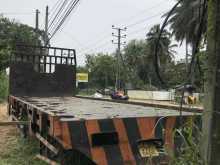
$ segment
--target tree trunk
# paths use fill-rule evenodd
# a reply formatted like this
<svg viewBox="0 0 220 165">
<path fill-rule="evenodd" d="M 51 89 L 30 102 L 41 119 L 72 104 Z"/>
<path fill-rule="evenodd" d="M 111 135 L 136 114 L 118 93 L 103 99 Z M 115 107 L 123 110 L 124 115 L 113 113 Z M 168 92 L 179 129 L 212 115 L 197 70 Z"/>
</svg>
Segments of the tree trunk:
<svg viewBox="0 0 220 165">
<path fill-rule="evenodd" d="M 188 41 L 186 39 L 186 46 L 185 44 L 186 48 L 186 58 L 185 56 L 186 60 L 185 58 L 186 62 L 185 60 L 186 66 L 186 71 L 188 74 L 188 62 L 189 64 L 188 59 L 188 54 L 189 56 L 188 51 Z"/>
<path fill-rule="evenodd" d="M 208 69 L 206 73 L 206 79 L 205 90 L 206 94 L 205 103 L 205 110 L 203 116 L 203 128 L 202 151 L 202 156 L 205 160 L 206 164 L 215 165 L 220 165 L 220 0 L 209 0 L 208 5 L 208 49 L 207 48 L 208 56 Z"/>
<path fill-rule="evenodd" d="M 195 82 L 195 78 L 196 66 L 195 68 L 196 64 L 195 66 L 196 62 L 196 58 L 195 57 L 193 64 L 192 62 L 193 58 L 192 60 L 193 56 L 193 55 L 197 48 L 196 49 L 196 44 L 194 41 L 192 44 L 192 56 L 191 61 L 192 65 L 191 68 L 189 68 L 188 72 L 189 70 L 191 74 L 190 75 L 190 82 L 193 86 Z"/>
</svg>

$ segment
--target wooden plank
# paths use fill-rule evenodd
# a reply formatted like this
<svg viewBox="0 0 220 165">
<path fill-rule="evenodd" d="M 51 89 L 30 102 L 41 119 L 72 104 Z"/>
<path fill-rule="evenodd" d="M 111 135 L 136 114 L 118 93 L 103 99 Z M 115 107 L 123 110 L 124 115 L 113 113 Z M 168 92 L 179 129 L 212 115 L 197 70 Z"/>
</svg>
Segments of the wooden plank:
<svg viewBox="0 0 220 165">
<path fill-rule="evenodd" d="M 13 125 L 11 126 L 22 125 L 28 125 L 29 123 L 29 121 L 7 121 L 3 122 L 0 122 L 0 126 L 8 126 Z"/>
<path fill-rule="evenodd" d="M 36 158 L 41 160 L 51 165 L 60 165 L 58 163 L 52 160 L 51 160 L 48 158 L 39 154 L 38 155 L 37 153 Z"/>
<path fill-rule="evenodd" d="M 58 154 L 59 151 L 52 145 L 44 138 L 38 133 L 34 134 L 36 135 L 37 139 L 49 149 L 56 154 Z"/>
</svg>

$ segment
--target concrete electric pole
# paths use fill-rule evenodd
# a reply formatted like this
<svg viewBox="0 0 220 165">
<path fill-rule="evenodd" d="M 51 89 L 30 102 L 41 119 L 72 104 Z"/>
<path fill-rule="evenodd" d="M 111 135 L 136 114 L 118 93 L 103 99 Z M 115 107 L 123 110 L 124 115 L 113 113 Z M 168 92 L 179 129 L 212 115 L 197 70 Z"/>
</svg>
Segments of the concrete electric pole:
<svg viewBox="0 0 220 165">
<path fill-rule="evenodd" d="M 46 10 L 45 21 L 45 35 L 44 36 L 45 46 L 48 46 L 49 45 L 48 36 L 48 27 L 49 13 L 49 8 L 50 7 L 46 6 Z"/>
<path fill-rule="evenodd" d="M 36 18 L 35 27 L 37 33 L 39 29 L 39 15 L 40 13 L 38 9 L 36 9 Z"/>
<path fill-rule="evenodd" d="M 121 45 L 124 45 L 125 43 L 126 42 L 121 42 L 122 38 L 124 38 L 127 36 L 121 33 L 127 30 L 125 29 L 127 28 L 118 28 L 113 25 L 112 28 L 112 29 L 117 31 L 117 35 L 116 36 L 113 32 L 112 35 L 112 36 L 117 38 L 117 42 L 114 42 L 114 40 L 112 40 L 112 43 L 117 45 L 117 49 L 116 53 L 117 59 L 117 70 L 116 77 L 115 90 L 117 90 L 121 89 L 121 78 L 120 63 L 121 49 Z"/>
</svg>

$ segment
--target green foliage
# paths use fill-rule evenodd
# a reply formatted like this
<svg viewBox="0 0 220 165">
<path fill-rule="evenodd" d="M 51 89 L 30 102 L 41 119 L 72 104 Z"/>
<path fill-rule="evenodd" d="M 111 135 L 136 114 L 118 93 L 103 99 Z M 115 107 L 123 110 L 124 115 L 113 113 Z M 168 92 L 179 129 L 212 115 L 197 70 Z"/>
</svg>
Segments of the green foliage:
<svg viewBox="0 0 220 165">
<path fill-rule="evenodd" d="M 155 72 L 155 64 L 154 59 L 155 47 L 160 31 L 160 25 L 154 25 L 147 34 L 147 40 L 133 40 L 128 43 L 124 49 L 120 62 L 121 80 L 132 87 L 136 89 L 154 90 L 160 88 L 160 84 L 158 80 L 157 74 Z M 158 61 L 161 74 L 163 78 L 167 83 L 168 87 L 172 88 L 185 82 L 187 78 L 187 66 L 186 62 L 180 62 L 176 63 L 172 60 L 176 52 L 172 49 L 177 45 L 172 45 L 171 38 L 172 35 L 166 30 L 164 30 L 161 37 L 158 50 L 159 61 Z M 115 81 L 115 77 L 117 62 L 116 54 L 108 55 L 100 53 L 96 55 L 86 55 L 86 68 L 79 68 L 79 69 L 88 71 L 90 68 L 90 79 L 93 86 L 101 87 L 114 86 Z M 203 79 L 204 69 L 206 58 L 206 52 L 202 52 L 198 54 L 201 66 L 201 73 L 199 73 L 198 65 L 196 65 L 197 69 L 195 73 L 195 84 L 198 89 L 202 89 L 203 85 Z"/>
<path fill-rule="evenodd" d="M 186 64 L 183 62 L 179 62 L 177 63 L 172 63 L 168 64 L 166 69 L 165 70 L 164 74 L 163 74 L 166 80 L 167 80 L 167 84 L 171 87 L 173 87 L 181 84 L 186 81 L 186 77 L 187 73 L 186 68 Z"/>
<path fill-rule="evenodd" d="M 42 44 L 42 40 L 41 36 L 43 35 L 43 31 L 38 31 L 38 33 L 36 33 L 35 29 L 27 25 L 21 24 L 0 15 L 0 101 L 6 99 L 6 98 L 8 94 L 8 78 L 4 73 L 6 68 L 9 67 L 9 58 L 12 53 L 12 52 L 17 44 L 32 45 L 40 45 Z M 27 50 L 30 51 L 32 50 Z"/>
<path fill-rule="evenodd" d="M 8 95 L 8 77 L 4 72 L 0 72 L 0 102 L 3 101 L 5 101 Z"/>
<path fill-rule="evenodd" d="M 14 138 L 10 138 L 10 142 L 8 142 L 7 148 L 3 149 L 4 152 L 0 152 L 0 164 L 3 165 L 30 165 L 28 164 L 37 165 L 47 165 L 47 164 L 41 161 L 36 159 L 35 157 L 39 152 L 39 143 L 33 139 L 25 139 L 18 137 L 12 137 Z"/>
<path fill-rule="evenodd" d="M 99 87 L 104 88 L 110 86 L 114 86 L 115 80 L 115 66 L 116 62 L 114 57 L 110 55 L 100 53 L 96 55 L 86 55 L 86 65 L 87 69 L 89 72 L 90 85 L 96 87 L 101 88 Z"/>
<path fill-rule="evenodd" d="M 88 73 L 88 68 L 87 67 L 79 66 L 77 68 L 77 73 Z"/>
<path fill-rule="evenodd" d="M 43 33 L 42 31 L 38 31 L 38 33 L 36 33 L 35 29 L 27 25 L 21 24 L 14 21 L 9 20 L 9 19 L 2 16 L 0 16 L 0 71 L 4 70 L 5 68 L 9 66 L 9 56 L 11 53 L 11 51 L 16 47 L 14 46 L 18 44 L 33 45 L 40 45 L 42 44 L 42 40 L 41 35 L 42 37 Z"/>
<path fill-rule="evenodd" d="M 154 59 L 155 47 L 158 40 L 158 38 L 160 31 L 160 26 L 158 25 L 154 25 L 147 34 L 147 39 L 146 41 L 142 40 L 138 41 L 139 40 L 134 40 L 128 43 L 124 50 L 124 54 L 123 55 L 126 66 L 128 67 L 129 79 L 127 79 L 131 81 L 134 88 L 140 88 L 142 89 L 147 88 L 149 89 L 153 87 L 160 87 L 160 84 L 158 80 L 157 76 L 155 72 Z M 161 72 L 164 78 L 168 81 L 169 77 L 166 76 L 170 66 L 173 65 L 172 59 L 175 53 L 172 48 L 176 46 L 171 44 L 171 34 L 166 30 L 164 30 L 161 39 L 159 43 L 158 56 L 159 54 L 159 61 L 158 61 Z"/>
<path fill-rule="evenodd" d="M 193 54 L 197 48 L 197 42 L 200 42 L 200 45 L 204 45 L 206 41 L 207 21 L 207 8 L 206 4 L 207 6 L 207 0 L 183 0 L 177 7 L 172 14 L 168 23 L 169 23 L 172 34 L 178 42 L 179 41 L 181 45 L 183 41 L 186 41 L 187 51 L 186 49 L 186 54 L 187 64 L 188 62 L 188 45 L 190 45 L 192 49 L 191 54 Z M 188 81 L 201 90 L 203 90 L 202 87 L 204 83 L 203 72 L 198 64 L 198 57 L 196 57 L 195 64 L 192 65 L 190 78 Z M 201 26 L 202 25 L 202 29 L 201 34 L 198 34 L 200 31 Z M 204 16 L 204 19 L 202 19 L 202 16 Z M 201 25 L 201 20 L 202 22 L 203 20 L 202 24 Z"/>
<path fill-rule="evenodd" d="M 181 42 L 185 39 L 189 44 L 194 45 L 197 37 L 197 34 L 201 18 L 203 10 L 203 4 L 204 4 L 206 0 L 193 0 L 195 1 L 189 0 L 185 0 L 181 2 L 181 3 L 175 10 L 169 22 L 172 32 L 174 35 L 176 40 Z M 203 35 L 206 33 L 207 25 L 206 27 L 207 22 L 204 22 Z M 205 17 L 207 17 L 207 11 L 205 11 Z"/>
<path fill-rule="evenodd" d="M 177 139 L 177 137 L 183 142 L 182 144 L 177 151 L 177 153 L 171 156 L 172 158 L 170 165 L 202 165 L 204 164 L 200 151 L 201 133 L 200 129 L 193 123 L 193 119 L 192 119 L 188 121 L 187 125 L 183 126 L 179 129 L 177 129 L 174 131 L 174 135 Z"/>
</svg>

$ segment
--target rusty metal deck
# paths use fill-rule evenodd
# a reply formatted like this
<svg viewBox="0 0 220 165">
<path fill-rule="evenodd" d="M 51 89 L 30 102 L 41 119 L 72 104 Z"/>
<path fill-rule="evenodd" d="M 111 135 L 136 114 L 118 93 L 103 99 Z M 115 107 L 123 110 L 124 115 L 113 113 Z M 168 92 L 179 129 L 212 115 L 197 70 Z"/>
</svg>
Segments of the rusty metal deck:
<svg viewBox="0 0 220 165">
<path fill-rule="evenodd" d="M 176 116 L 180 115 L 180 112 L 176 110 L 165 109 L 161 108 L 149 107 L 138 105 L 111 102 L 86 99 L 74 97 L 47 97 L 43 98 L 37 97 L 30 97 L 26 98 L 24 97 L 19 99 L 29 102 L 29 103 L 34 105 L 43 111 L 51 115 L 58 116 L 66 116 L 62 119 L 59 120 L 84 120 L 116 118 L 143 117 L 150 117 L 171 116 Z M 182 116 L 190 116 L 197 115 L 200 113 L 186 112 L 182 112 Z M 65 118 L 68 117 L 68 119 Z"/>
</svg>

